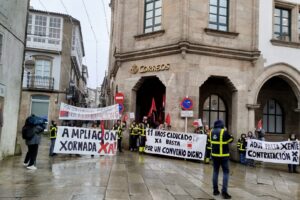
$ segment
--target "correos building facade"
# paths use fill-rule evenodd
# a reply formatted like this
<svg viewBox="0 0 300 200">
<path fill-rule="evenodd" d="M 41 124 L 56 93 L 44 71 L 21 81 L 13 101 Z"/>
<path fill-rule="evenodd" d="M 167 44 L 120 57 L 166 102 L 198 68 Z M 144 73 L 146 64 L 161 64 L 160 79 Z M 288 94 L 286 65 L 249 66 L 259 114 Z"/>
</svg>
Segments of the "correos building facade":
<svg viewBox="0 0 300 200">
<path fill-rule="evenodd" d="M 193 131 L 192 121 L 197 118 L 201 118 L 203 122 L 211 127 L 216 119 L 222 119 L 231 133 L 236 137 L 243 133 L 254 130 L 258 121 L 262 119 L 264 128 L 267 133 L 267 138 L 271 140 L 280 140 L 287 137 L 291 133 L 299 133 L 300 89 L 299 60 L 300 51 L 299 30 L 299 9 L 300 1 L 264 1 L 252 0 L 246 1 L 222 0 L 111 0 L 112 20 L 110 62 L 108 75 L 109 83 L 106 91 L 109 96 L 106 103 L 113 104 L 115 92 L 122 92 L 125 96 L 125 113 L 134 112 L 136 121 L 140 121 L 148 113 L 154 98 L 156 106 L 155 121 L 162 123 L 168 113 L 171 117 L 172 130 L 184 131 L 185 121 L 181 116 L 181 110 L 180 101 L 187 96 L 193 101 L 193 116 L 188 121 L 188 132 Z"/>
</svg>

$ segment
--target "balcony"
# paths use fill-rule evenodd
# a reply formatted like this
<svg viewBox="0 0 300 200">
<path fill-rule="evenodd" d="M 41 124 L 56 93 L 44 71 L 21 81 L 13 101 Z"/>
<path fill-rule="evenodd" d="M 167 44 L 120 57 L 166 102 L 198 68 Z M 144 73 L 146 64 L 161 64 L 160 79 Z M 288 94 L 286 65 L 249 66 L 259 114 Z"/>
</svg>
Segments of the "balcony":
<svg viewBox="0 0 300 200">
<path fill-rule="evenodd" d="M 52 77 L 47 77 L 32 75 L 25 75 L 23 81 L 23 88 L 31 89 L 42 90 L 54 90 L 54 78 Z"/>
</svg>

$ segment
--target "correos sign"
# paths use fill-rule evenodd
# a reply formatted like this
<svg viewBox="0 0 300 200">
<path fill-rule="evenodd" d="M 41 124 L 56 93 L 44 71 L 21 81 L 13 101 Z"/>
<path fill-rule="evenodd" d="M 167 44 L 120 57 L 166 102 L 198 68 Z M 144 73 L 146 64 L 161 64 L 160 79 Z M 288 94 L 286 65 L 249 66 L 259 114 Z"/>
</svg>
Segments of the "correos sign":
<svg viewBox="0 0 300 200">
<path fill-rule="evenodd" d="M 141 66 L 133 65 L 130 70 L 131 73 L 133 74 L 142 73 L 153 72 L 166 71 L 170 69 L 170 64 L 160 64 L 162 65 L 147 66 L 143 65 Z"/>
</svg>

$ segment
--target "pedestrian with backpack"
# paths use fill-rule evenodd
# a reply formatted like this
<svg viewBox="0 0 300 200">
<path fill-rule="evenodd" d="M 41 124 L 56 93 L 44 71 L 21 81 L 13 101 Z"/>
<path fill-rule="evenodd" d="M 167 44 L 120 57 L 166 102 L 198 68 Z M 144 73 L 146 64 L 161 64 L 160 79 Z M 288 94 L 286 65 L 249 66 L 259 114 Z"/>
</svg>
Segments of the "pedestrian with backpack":
<svg viewBox="0 0 300 200">
<path fill-rule="evenodd" d="M 41 139 L 41 134 L 44 130 L 46 126 L 46 121 L 48 120 L 35 116 L 36 115 L 32 115 L 27 118 L 24 126 L 22 129 L 22 136 L 25 141 L 28 148 L 28 152 L 27 153 L 23 164 L 27 169 L 31 170 L 35 170 L 37 169 L 35 165 L 36 163 L 36 158 L 38 153 L 38 149 Z"/>
</svg>

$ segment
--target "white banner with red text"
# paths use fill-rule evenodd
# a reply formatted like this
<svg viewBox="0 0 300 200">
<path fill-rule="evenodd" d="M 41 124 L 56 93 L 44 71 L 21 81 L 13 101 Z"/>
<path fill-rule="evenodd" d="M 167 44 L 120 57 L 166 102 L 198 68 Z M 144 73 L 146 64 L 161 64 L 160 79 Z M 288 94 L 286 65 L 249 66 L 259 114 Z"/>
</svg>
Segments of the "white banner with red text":
<svg viewBox="0 0 300 200">
<path fill-rule="evenodd" d="M 54 153 L 67 154 L 71 154 L 94 155 L 115 155 L 117 148 L 116 139 L 117 141 L 117 135 L 116 131 L 108 130 L 104 130 L 104 133 L 99 129 L 84 128 L 72 127 L 62 126 L 58 126 L 57 133 L 57 137 L 55 143 L 54 149 Z"/>
<path fill-rule="evenodd" d="M 62 102 L 60 106 L 59 119 L 62 120 L 85 120 L 89 121 L 100 120 L 116 120 L 120 119 L 119 106 L 118 104 L 113 105 L 111 106 L 100 108 L 87 108 L 77 107 L 63 103 Z"/>
<path fill-rule="evenodd" d="M 246 158 L 249 159 L 266 162 L 284 164 L 294 164 L 298 165 L 299 163 L 299 142 L 297 141 L 291 141 L 273 142 L 269 142 L 252 139 L 247 141 Z"/>
<path fill-rule="evenodd" d="M 146 129 L 146 146 L 145 151 L 146 153 L 163 155 L 188 159 L 199 160 L 204 160 L 207 139 L 207 135 L 203 134 L 198 134 L 178 132 L 168 131 L 164 130 Z"/>
</svg>

